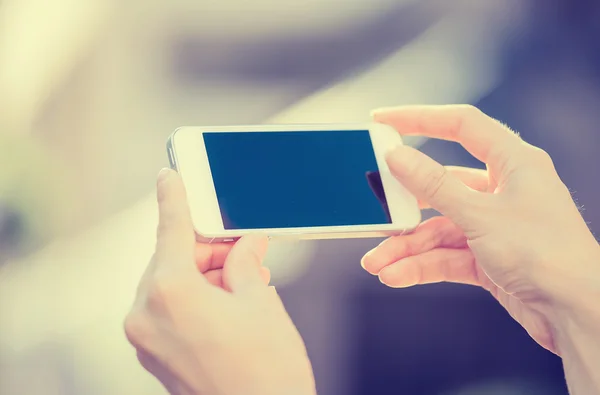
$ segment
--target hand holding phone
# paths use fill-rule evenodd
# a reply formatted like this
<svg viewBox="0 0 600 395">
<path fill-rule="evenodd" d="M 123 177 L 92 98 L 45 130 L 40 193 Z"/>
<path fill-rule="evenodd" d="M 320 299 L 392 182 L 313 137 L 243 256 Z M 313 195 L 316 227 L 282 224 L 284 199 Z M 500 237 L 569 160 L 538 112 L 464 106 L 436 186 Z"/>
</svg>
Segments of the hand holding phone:
<svg viewBox="0 0 600 395">
<path fill-rule="evenodd" d="M 177 129 L 168 140 L 168 152 L 171 166 L 180 173 L 187 190 L 195 230 L 201 240 L 211 242 L 231 241 L 249 233 L 265 234 L 270 237 L 317 238 L 373 237 L 401 234 L 415 228 L 422 219 L 417 201 L 391 174 L 385 160 L 386 152 L 402 144 L 401 136 L 390 126 L 379 124 L 366 125 L 276 125 L 216 127 L 185 127 Z"/>
</svg>

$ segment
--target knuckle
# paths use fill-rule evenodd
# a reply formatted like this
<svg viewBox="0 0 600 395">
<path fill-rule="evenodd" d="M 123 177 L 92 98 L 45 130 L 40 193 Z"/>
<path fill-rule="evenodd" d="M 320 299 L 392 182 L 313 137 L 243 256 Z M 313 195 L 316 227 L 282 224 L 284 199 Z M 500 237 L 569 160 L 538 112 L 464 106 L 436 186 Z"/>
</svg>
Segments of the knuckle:
<svg viewBox="0 0 600 395">
<path fill-rule="evenodd" d="M 173 275 L 163 275 L 159 274 L 154 276 L 153 280 L 149 286 L 147 297 L 148 303 L 152 306 L 167 306 L 176 302 L 179 298 L 181 291 L 181 285 L 179 280 Z"/>
<path fill-rule="evenodd" d="M 464 104 L 460 106 L 461 110 L 466 118 L 476 117 L 480 117 L 483 113 L 479 108 L 473 105 L 469 104 Z"/>
<path fill-rule="evenodd" d="M 444 166 L 439 166 L 436 170 L 428 173 L 425 177 L 423 192 L 426 198 L 431 199 L 435 199 L 447 178 L 448 174 L 447 170 Z"/>
<path fill-rule="evenodd" d="M 552 158 L 548 152 L 535 146 L 530 154 L 530 158 L 532 159 L 533 163 L 541 167 L 546 168 L 554 168 L 554 164 Z"/>
<path fill-rule="evenodd" d="M 147 318 L 140 312 L 131 312 L 126 316 L 124 323 L 124 330 L 127 338 L 130 343 L 136 347 L 140 347 L 147 343 L 148 336 L 150 332 L 149 324 Z"/>
<path fill-rule="evenodd" d="M 141 366 L 148 371 L 151 372 L 153 367 L 150 358 L 148 354 L 140 350 L 138 350 L 136 354 L 137 359 Z"/>
<path fill-rule="evenodd" d="M 522 168 L 522 173 L 527 174 L 537 174 L 539 177 L 545 174 L 549 175 L 551 174 L 555 176 L 556 172 L 553 160 L 549 153 L 542 149 L 532 145 L 526 144 L 520 152 L 518 157 L 519 159 L 515 166 Z"/>
<path fill-rule="evenodd" d="M 461 119 L 462 117 L 463 122 L 466 122 L 478 119 L 483 117 L 484 113 L 477 107 L 470 104 L 465 104 L 460 106 L 460 108 L 462 115 Z"/>
<path fill-rule="evenodd" d="M 485 114 L 478 108 L 472 105 L 468 104 L 457 105 L 457 116 L 454 124 L 448 126 L 448 132 L 452 140 L 460 140 L 460 135 L 465 128 L 469 125 L 471 125 Z"/>
</svg>

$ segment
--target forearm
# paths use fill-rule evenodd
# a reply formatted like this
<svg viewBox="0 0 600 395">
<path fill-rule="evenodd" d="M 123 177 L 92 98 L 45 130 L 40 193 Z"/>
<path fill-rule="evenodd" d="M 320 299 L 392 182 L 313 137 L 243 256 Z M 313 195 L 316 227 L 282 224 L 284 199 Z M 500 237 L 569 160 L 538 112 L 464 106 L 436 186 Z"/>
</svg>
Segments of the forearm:
<svg viewBox="0 0 600 395">
<path fill-rule="evenodd" d="M 573 283 L 578 285 L 572 288 L 570 292 L 564 294 L 566 303 L 554 310 L 554 337 L 557 350 L 562 357 L 568 386 L 572 395 L 583 395 L 600 394 L 600 249 L 597 244 L 589 251 L 597 251 L 597 254 L 589 254 L 586 259 L 577 262 L 583 264 L 585 276 L 579 278 Z"/>
<path fill-rule="evenodd" d="M 562 357 L 568 386 L 571 395 L 585 395 L 600 394 L 600 299 L 598 299 L 595 313 L 588 316 L 574 316 L 565 317 L 562 323 L 557 328 L 556 338 L 558 350 Z"/>
</svg>

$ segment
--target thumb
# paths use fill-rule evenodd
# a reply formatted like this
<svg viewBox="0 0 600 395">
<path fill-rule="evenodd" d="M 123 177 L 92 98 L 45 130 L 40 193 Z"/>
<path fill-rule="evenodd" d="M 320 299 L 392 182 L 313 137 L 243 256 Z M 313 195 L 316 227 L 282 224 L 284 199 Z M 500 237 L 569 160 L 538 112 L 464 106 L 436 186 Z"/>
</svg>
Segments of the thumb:
<svg viewBox="0 0 600 395">
<path fill-rule="evenodd" d="M 473 198 L 474 193 L 455 177 L 449 173 L 445 167 L 421 152 L 409 146 L 398 146 L 387 154 L 386 160 L 391 172 L 418 200 L 426 203 L 436 210 L 457 223 L 460 223 Z"/>
<path fill-rule="evenodd" d="M 195 248 L 195 233 L 187 200 L 185 188 L 181 179 L 175 171 L 168 169 L 163 169 L 159 175 L 157 183 L 157 197 L 159 208 L 159 223 L 157 235 L 156 257 L 159 265 L 168 266 L 176 270 L 195 270 L 194 260 Z"/>
<path fill-rule="evenodd" d="M 238 240 L 229 253 L 225 261 L 223 269 L 223 280 L 225 287 L 236 293 L 243 292 L 254 289 L 266 288 L 266 286 L 260 269 L 268 248 L 268 238 L 264 236 L 248 235 Z"/>
</svg>

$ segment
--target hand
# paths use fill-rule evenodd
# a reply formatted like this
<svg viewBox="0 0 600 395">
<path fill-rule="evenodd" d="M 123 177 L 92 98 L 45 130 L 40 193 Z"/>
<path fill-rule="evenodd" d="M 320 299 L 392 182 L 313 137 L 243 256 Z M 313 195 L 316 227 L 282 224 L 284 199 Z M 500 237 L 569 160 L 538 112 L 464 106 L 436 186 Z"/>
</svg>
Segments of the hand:
<svg viewBox="0 0 600 395">
<path fill-rule="evenodd" d="M 362 259 L 362 266 L 392 288 L 446 281 L 476 285 L 487 289 L 529 333 L 541 345 L 557 353 L 554 334 L 555 314 L 559 307 L 580 311 L 594 303 L 593 295 L 600 284 L 600 249 L 581 216 L 568 190 L 559 178 L 547 153 L 523 141 L 510 129 L 471 106 L 420 106 L 374 111 L 374 121 L 391 125 L 404 135 L 420 135 L 457 142 L 487 166 L 487 171 L 456 167 L 445 167 L 418 151 L 406 146 L 398 147 L 387 156 L 388 165 L 395 177 L 418 197 L 422 207 L 432 207 L 445 215 L 423 222 L 412 234 L 389 238 Z"/>
<path fill-rule="evenodd" d="M 203 394 L 218 395 L 274 395 L 287 394 L 310 395 L 315 393 L 312 371 L 303 342 L 275 290 L 264 283 L 268 280 L 268 271 L 259 269 L 267 248 L 268 240 L 262 237 L 246 236 L 233 245 L 219 244 L 215 245 L 197 244 L 183 185 L 177 173 L 166 169 L 159 177 L 158 190 L 160 221 L 156 251 L 140 283 L 135 303 L 125 321 L 126 336 L 137 350 L 138 359 L 145 368 L 160 380 L 170 393 L 181 395 Z"/>
</svg>

